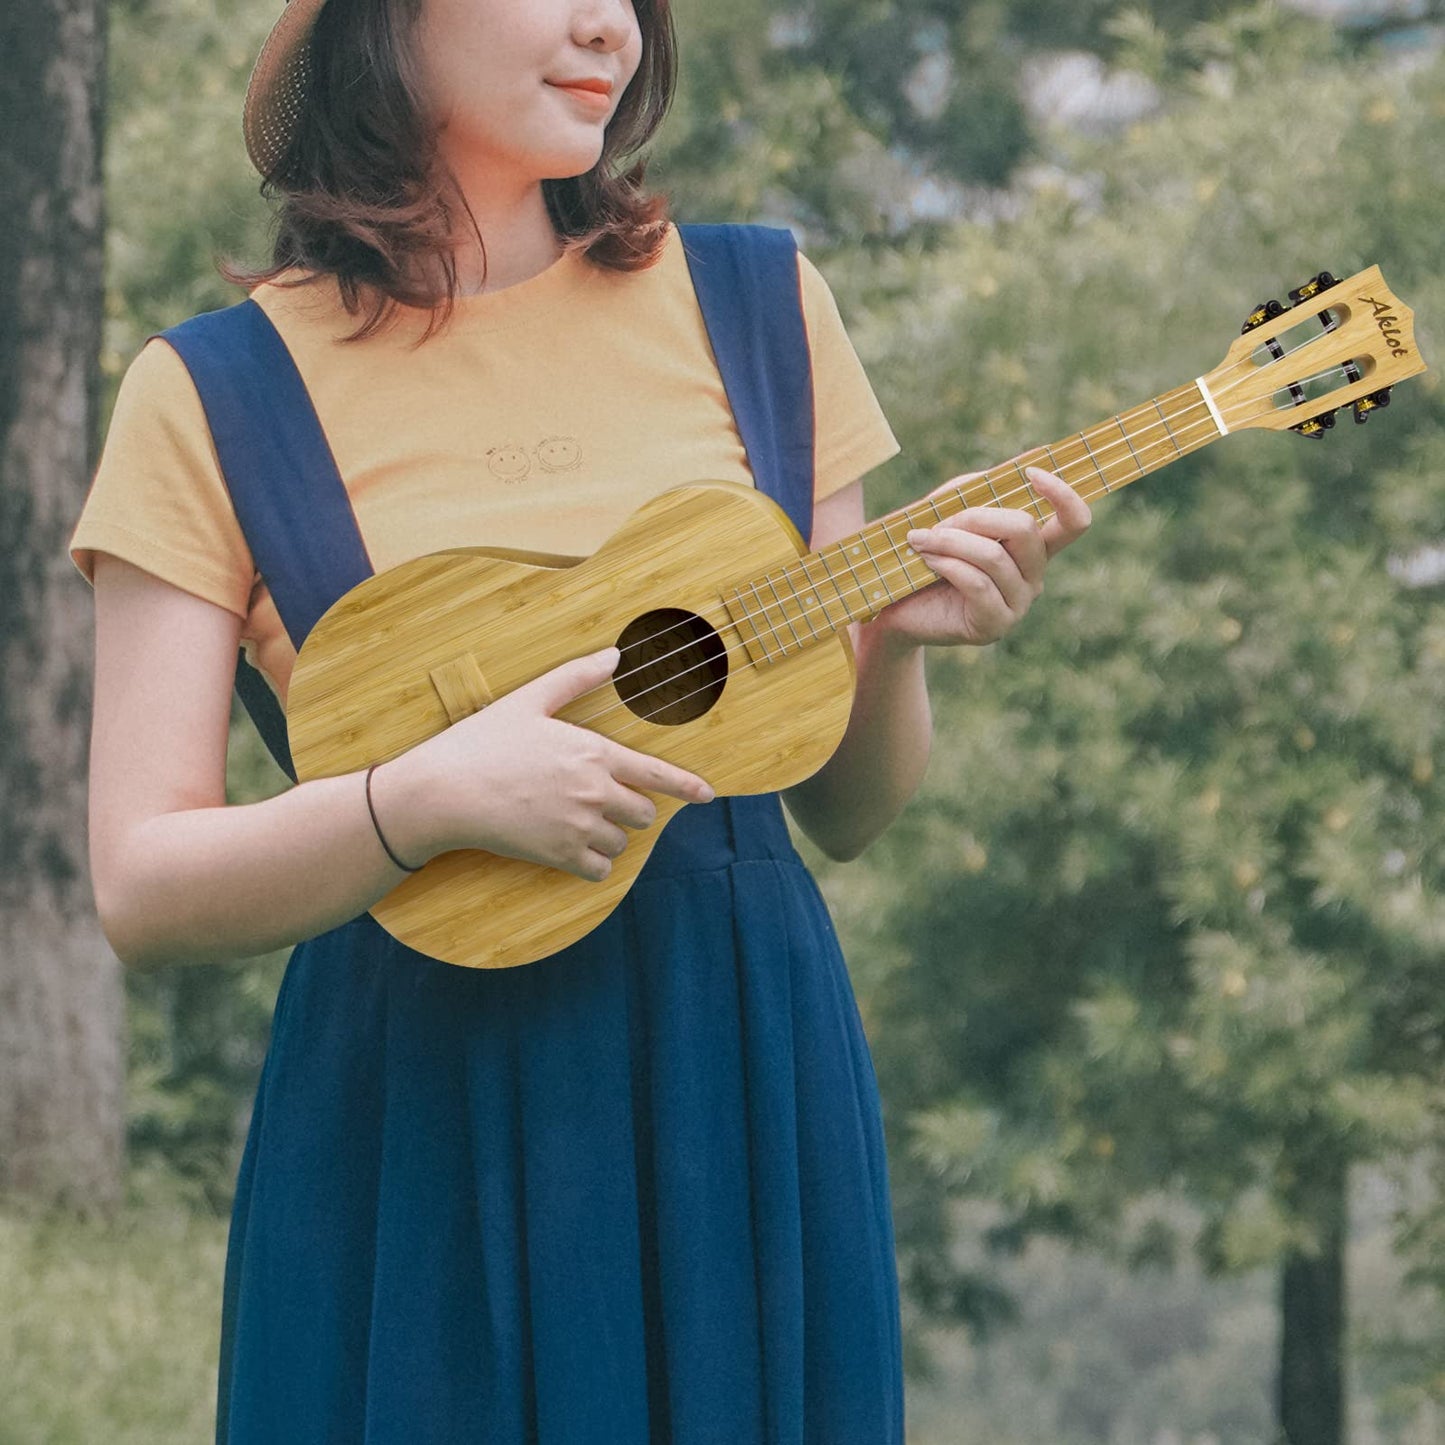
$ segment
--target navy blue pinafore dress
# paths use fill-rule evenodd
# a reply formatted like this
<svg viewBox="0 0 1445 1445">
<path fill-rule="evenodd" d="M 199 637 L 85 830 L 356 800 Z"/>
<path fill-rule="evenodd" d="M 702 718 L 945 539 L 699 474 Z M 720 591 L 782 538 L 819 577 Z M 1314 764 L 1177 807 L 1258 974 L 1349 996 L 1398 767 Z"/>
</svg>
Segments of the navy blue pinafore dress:
<svg viewBox="0 0 1445 1445">
<path fill-rule="evenodd" d="M 776 793 L 685 807 L 666 829 L 631 892 L 602 926 L 562 952 L 528 967 L 478 972 L 435 961 L 392 939 L 367 913 L 296 946 L 284 974 L 238 1178 L 225 1272 L 216 1441 L 227 1445 L 902 1445 L 904 1437 L 898 1286 L 878 1088 L 852 988 L 825 905 L 790 840 Z M 372 570 L 326 440 L 284 343 L 252 300 L 165 331 L 195 378 L 242 528 L 297 648 L 322 611 Z M 791 234 L 759 227 L 680 227 L 705 323 L 757 483 L 810 532 L 813 451 L 810 377 Z M 287 770 L 284 733 L 265 682 L 243 670 L 237 684 Z"/>
</svg>

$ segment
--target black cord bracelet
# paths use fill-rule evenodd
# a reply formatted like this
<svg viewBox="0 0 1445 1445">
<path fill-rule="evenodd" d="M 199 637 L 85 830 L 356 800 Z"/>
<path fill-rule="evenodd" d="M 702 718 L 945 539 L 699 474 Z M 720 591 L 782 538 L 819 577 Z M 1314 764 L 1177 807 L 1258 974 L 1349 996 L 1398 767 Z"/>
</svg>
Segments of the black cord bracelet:
<svg viewBox="0 0 1445 1445">
<path fill-rule="evenodd" d="M 377 837 L 390 860 L 399 868 L 409 873 L 418 872 L 421 865 L 413 867 L 402 862 L 394 852 L 382 833 L 375 811 L 371 791 L 371 781 L 373 772 L 379 764 L 372 764 L 367 770 L 365 780 L 366 799 L 371 821 Z"/>
</svg>

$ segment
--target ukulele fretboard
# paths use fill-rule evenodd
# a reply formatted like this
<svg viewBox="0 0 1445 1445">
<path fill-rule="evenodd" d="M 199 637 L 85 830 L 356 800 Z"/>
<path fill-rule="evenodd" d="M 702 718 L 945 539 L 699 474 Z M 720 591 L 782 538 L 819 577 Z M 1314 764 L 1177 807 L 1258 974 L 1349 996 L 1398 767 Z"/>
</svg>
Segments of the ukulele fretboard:
<svg viewBox="0 0 1445 1445">
<path fill-rule="evenodd" d="M 857 533 L 732 590 L 723 599 L 730 618 L 743 637 L 750 661 L 761 667 L 776 662 L 855 622 L 868 621 L 890 604 L 938 582 L 938 576 L 906 542 L 908 532 L 929 527 L 970 507 L 1016 507 L 1030 511 L 1042 525 L 1053 512 L 1052 505 L 1029 484 L 1025 469 L 1036 466 L 1056 474 L 1089 502 L 1115 491 L 1223 435 L 1198 382 L 1191 382 L 1055 443 L 1037 449 L 875 521 Z"/>
</svg>

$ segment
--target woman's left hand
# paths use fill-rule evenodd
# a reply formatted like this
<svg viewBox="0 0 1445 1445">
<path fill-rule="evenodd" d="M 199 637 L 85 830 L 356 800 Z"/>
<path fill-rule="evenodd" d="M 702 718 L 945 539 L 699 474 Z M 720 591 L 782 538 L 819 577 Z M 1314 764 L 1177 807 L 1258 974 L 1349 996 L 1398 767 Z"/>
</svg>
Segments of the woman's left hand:
<svg viewBox="0 0 1445 1445">
<path fill-rule="evenodd" d="M 969 508 L 907 538 L 909 543 L 941 581 L 885 608 L 871 625 L 898 641 L 937 645 L 985 645 L 1002 637 L 1019 622 L 1042 591 L 1047 560 L 1086 532 L 1092 518 L 1088 505 L 1066 482 L 1033 466 L 1025 471 L 1029 481 L 1055 510 L 1042 524 L 1028 510 L 996 507 Z M 977 473 L 951 479 L 935 491 L 953 490 Z"/>
</svg>

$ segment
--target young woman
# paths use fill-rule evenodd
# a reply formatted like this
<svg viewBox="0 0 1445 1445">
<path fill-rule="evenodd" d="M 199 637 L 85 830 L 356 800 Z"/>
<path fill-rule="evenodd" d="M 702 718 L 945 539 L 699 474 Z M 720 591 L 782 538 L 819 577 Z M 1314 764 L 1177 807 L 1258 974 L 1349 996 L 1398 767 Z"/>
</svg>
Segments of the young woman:
<svg viewBox="0 0 1445 1445">
<path fill-rule="evenodd" d="M 250 294 L 294 362 L 303 396 L 257 395 L 223 464 L 210 412 L 176 347 L 154 338 L 128 368 L 72 554 L 94 584 L 98 635 L 90 816 L 97 911 L 119 956 L 132 965 L 252 955 L 294 943 L 239 1174 L 225 1282 L 217 1439 L 257 1442 L 826 1445 L 902 1445 L 903 1407 L 897 1283 L 877 1087 L 847 973 L 816 888 L 791 847 L 777 797 L 714 800 L 706 780 L 553 717 L 561 703 L 611 676 L 615 649 L 576 658 L 375 770 L 305 782 L 266 802 L 226 806 L 223 763 L 238 643 L 283 704 L 297 639 L 284 597 L 331 565 L 330 522 L 306 520 L 323 472 L 242 477 L 284 426 L 318 422 L 372 568 L 462 544 L 589 554 L 649 495 L 698 477 L 755 483 L 700 315 L 679 231 L 623 159 L 650 137 L 667 107 L 675 62 L 665 0 L 290 0 L 254 70 L 244 117 L 250 154 L 282 202 L 273 264 Z M 891 821 L 921 781 L 931 735 L 921 645 L 989 643 L 1011 629 L 1039 593 L 1047 558 L 1088 526 L 1088 509 L 1063 482 L 1031 474 L 1057 513 L 1042 527 L 1019 509 L 969 510 L 916 540 L 941 582 L 853 628 L 859 684 L 846 738 L 828 764 L 784 799 L 797 824 L 831 857 L 852 858 Z M 601 880 L 663 794 L 686 801 L 618 911 L 579 943 L 526 968 L 469 970 L 432 960 L 391 939 L 365 911 L 415 868 L 448 848 L 479 847 Z M 812 545 L 818 548 L 864 525 L 860 477 L 897 450 L 819 273 L 797 260 L 815 416 Z M 301 503 L 285 560 L 263 576 L 235 503 L 243 484 Z"/>
</svg>

